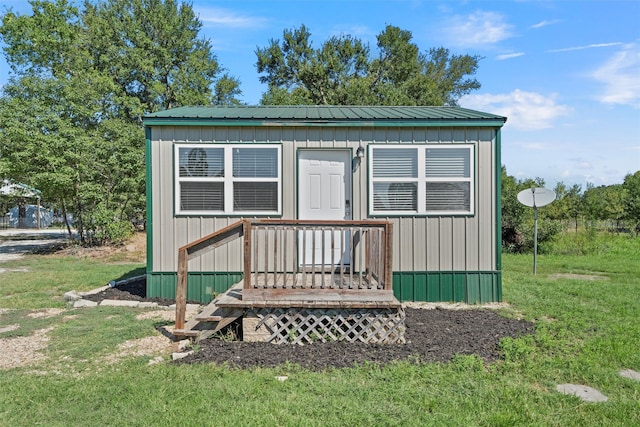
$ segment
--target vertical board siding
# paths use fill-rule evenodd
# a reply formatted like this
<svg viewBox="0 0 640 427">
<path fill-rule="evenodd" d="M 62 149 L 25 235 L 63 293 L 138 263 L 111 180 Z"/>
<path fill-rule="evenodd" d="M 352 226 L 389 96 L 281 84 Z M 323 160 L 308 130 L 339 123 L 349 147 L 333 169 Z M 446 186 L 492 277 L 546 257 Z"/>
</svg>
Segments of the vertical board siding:
<svg viewBox="0 0 640 427">
<path fill-rule="evenodd" d="M 490 302 L 499 302 L 502 298 L 499 288 L 500 272 L 393 272 L 393 287 L 395 297 L 400 301 L 449 302 L 460 302 L 470 304 L 478 304 Z"/>
<path fill-rule="evenodd" d="M 297 218 L 297 153 L 300 148 L 338 148 L 355 150 L 370 143 L 441 143 L 471 143 L 475 145 L 475 215 L 454 217 L 449 216 L 389 217 L 394 225 L 393 271 L 493 271 L 496 267 L 496 238 L 494 137 L 495 131 L 491 129 L 457 128 L 327 128 L 319 127 L 299 128 L 289 127 L 283 128 L 245 127 L 241 128 L 153 126 L 151 136 L 153 237 L 151 271 L 177 271 L 177 248 L 221 228 L 230 225 L 241 218 L 235 217 L 176 217 L 174 201 L 174 143 L 190 142 L 205 143 L 269 142 L 282 144 L 282 218 Z M 495 281 L 483 276 L 469 288 L 453 276 L 425 277 L 424 281 L 413 280 L 401 286 L 405 293 L 413 293 L 414 297 L 427 300 L 485 299 L 485 295 L 495 295 L 500 290 Z M 189 272 L 206 272 L 241 271 L 242 245 L 238 240 L 190 262 Z M 366 219 L 368 215 L 367 155 L 362 162 L 353 161 L 352 200 L 353 219 Z"/>
</svg>

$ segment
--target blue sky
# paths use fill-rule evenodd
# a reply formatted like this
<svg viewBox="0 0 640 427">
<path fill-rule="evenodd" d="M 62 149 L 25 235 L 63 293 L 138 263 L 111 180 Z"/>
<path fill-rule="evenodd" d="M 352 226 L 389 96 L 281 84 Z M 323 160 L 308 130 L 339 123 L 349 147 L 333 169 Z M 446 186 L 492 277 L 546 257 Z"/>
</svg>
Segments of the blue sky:
<svg viewBox="0 0 640 427">
<path fill-rule="evenodd" d="M 508 116 L 502 135 L 502 159 L 509 174 L 521 178 L 542 177 L 549 188 L 558 183 L 606 185 L 621 183 L 625 175 L 640 170 L 640 1 L 526 1 L 310 0 L 250 0 L 220 1 L 192 0 L 194 9 L 203 23 L 202 36 L 209 38 L 221 65 L 241 80 L 242 100 L 249 104 L 257 104 L 265 88 L 259 83 L 255 65 L 257 47 L 267 46 L 269 39 L 280 39 L 284 29 L 306 25 L 312 34 L 315 48 L 332 35 L 349 34 L 368 42 L 375 53 L 376 36 L 389 24 L 412 32 L 415 42 L 423 52 L 432 47 L 444 46 L 456 54 L 482 55 L 477 76 L 482 88 L 461 99 L 460 106 Z M 26 1 L 5 0 L 5 4 L 17 12 L 28 13 L 30 8 Z M 0 61 L 0 85 L 7 81 L 8 71 L 5 63 Z"/>
</svg>

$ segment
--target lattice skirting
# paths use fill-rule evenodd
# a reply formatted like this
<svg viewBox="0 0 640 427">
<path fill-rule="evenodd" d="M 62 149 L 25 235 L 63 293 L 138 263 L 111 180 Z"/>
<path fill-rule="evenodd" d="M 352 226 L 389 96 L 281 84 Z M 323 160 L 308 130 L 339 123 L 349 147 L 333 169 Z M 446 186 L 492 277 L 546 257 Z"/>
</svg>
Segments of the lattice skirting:
<svg viewBox="0 0 640 427">
<path fill-rule="evenodd" d="M 403 308 L 383 309 L 315 309 L 293 308 L 282 309 L 274 308 L 256 308 L 246 310 L 243 320 L 243 341 L 261 341 L 277 343 L 310 344 L 308 343 L 344 340 L 350 342 L 360 342 L 381 344 L 386 343 L 396 344 L 405 342 L 404 334 L 405 330 L 405 313 Z"/>
</svg>

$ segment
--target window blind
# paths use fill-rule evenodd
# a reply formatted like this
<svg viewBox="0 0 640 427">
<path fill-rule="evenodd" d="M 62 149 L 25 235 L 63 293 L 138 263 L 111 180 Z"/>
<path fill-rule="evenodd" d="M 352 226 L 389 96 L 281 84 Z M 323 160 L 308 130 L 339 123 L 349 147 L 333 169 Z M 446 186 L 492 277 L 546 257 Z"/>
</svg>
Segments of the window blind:
<svg viewBox="0 0 640 427">
<path fill-rule="evenodd" d="M 470 178 L 470 162 L 469 149 L 465 148 L 433 148 L 426 150 L 425 161 L 425 175 L 427 178 L 436 177 L 451 177 Z"/>
<path fill-rule="evenodd" d="M 271 148 L 261 148 L 249 147 L 245 148 L 233 148 L 233 177 L 259 178 L 277 178 L 278 174 L 278 153 L 277 149 Z"/>
<path fill-rule="evenodd" d="M 180 204 L 181 210 L 190 211 L 224 211 L 224 182 L 206 182 L 190 181 L 180 183 Z"/>
<path fill-rule="evenodd" d="M 179 177 L 219 177 L 224 176 L 224 149 L 216 147 L 179 147 Z"/>
<path fill-rule="evenodd" d="M 417 149 L 409 148 L 374 149 L 373 150 L 373 175 L 375 178 L 394 177 L 402 178 L 407 177 L 416 178 L 418 169 Z"/>
</svg>

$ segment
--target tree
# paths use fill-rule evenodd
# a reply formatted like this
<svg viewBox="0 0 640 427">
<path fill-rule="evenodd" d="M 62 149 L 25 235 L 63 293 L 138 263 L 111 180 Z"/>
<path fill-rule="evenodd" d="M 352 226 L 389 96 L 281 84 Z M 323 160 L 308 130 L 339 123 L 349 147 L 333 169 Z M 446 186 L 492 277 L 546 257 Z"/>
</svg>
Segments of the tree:
<svg viewBox="0 0 640 427">
<path fill-rule="evenodd" d="M 140 120 L 145 113 L 188 104 L 238 103 L 235 97 L 239 93 L 239 82 L 225 74 L 211 51 L 210 42 L 197 38 L 201 24 L 189 4 L 179 4 L 174 0 L 121 0 L 86 2 L 82 11 L 63 0 L 49 1 L 32 1 L 32 15 L 18 15 L 8 12 L 3 15 L 0 33 L 5 43 L 5 56 L 15 75 L 5 88 L 0 104 L 0 135 L 5 142 L 0 149 L 0 171 L 42 190 L 44 199 L 54 201 L 57 207 L 73 214 L 81 239 L 109 240 L 104 231 L 108 228 L 115 234 L 132 225 L 129 221 L 142 215 L 144 208 L 144 135 Z"/>
<path fill-rule="evenodd" d="M 519 192 L 532 187 L 544 187 L 544 180 L 540 178 L 519 180 L 507 174 L 506 168 L 502 166 L 501 190 L 502 218 L 502 245 L 504 250 L 508 252 L 520 253 L 532 250 L 534 246 L 534 219 L 533 210 L 520 203 L 517 198 Z M 548 213 L 548 206 L 539 209 L 538 243 L 542 245 L 553 238 L 560 230 L 559 224 L 550 220 Z"/>
<path fill-rule="evenodd" d="M 624 204 L 623 186 L 619 184 L 607 186 L 601 186 L 595 187 L 592 183 L 588 183 L 587 188 L 583 196 L 584 200 L 585 213 L 587 218 L 592 224 L 596 221 L 613 221 L 618 228 L 621 220 L 624 218 L 625 211 Z"/>
<path fill-rule="evenodd" d="M 640 234 L 640 170 L 632 174 L 626 175 L 623 183 L 624 195 L 624 218 L 628 221 L 636 235 Z"/>
<path fill-rule="evenodd" d="M 262 83 L 268 84 L 268 90 L 263 95 L 261 104 L 371 105 L 455 105 L 461 96 L 480 87 L 479 81 L 471 77 L 476 73 L 480 57 L 467 55 L 452 55 L 446 48 L 435 48 L 421 54 L 418 46 L 412 42 L 411 32 L 389 25 L 377 37 L 378 56 L 373 59 L 369 46 L 357 38 L 349 35 L 330 37 L 318 50 L 312 47 L 309 31 L 304 25 L 297 29 L 283 31 L 283 41 L 271 39 L 267 47 L 256 49 L 257 69 Z"/>
<path fill-rule="evenodd" d="M 240 92 L 238 81 L 225 73 L 212 52 L 210 40 L 197 38 L 202 25 L 189 4 L 179 4 L 174 0 L 111 0 L 95 3 L 86 2 L 82 20 L 87 32 L 87 47 L 95 68 L 112 77 L 116 88 L 113 101 L 113 108 L 122 109 L 129 118 L 140 120 L 143 114 L 184 105 L 207 105 L 219 103 L 239 103 L 235 98 Z"/>
</svg>

